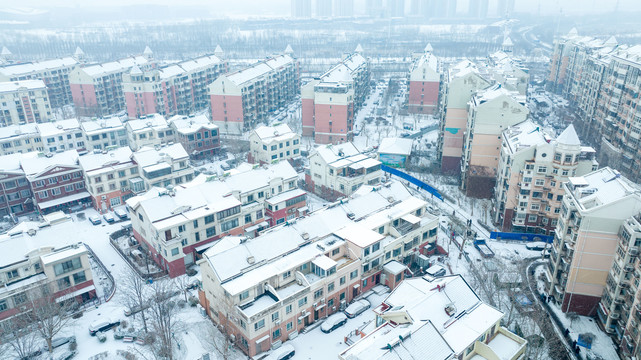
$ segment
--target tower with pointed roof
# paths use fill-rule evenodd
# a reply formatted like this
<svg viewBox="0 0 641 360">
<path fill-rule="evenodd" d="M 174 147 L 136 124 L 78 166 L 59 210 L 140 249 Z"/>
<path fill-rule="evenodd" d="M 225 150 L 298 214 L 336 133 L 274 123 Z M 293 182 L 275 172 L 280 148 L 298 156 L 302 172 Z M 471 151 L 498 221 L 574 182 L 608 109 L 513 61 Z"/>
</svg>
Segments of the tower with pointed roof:
<svg viewBox="0 0 641 360">
<path fill-rule="evenodd" d="M 74 59 L 80 63 L 84 63 L 86 62 L 85 55 L 84 51 L 78 46 L 75 51 L 73 57 Z"/>
<path fill-rule="evenodd" d="M 217 45 L 214 51 L 214 55 L 221 59 L 225 58 L 224 57 L 224 52 L 220 45 Z"/>
<path fill-rule="evenodd" d="M 148 61 L 152 61 L 154 58 L 153 52 L 152 51 L 149 46 L 146 46 L 143 52 L 143 57 L 145 57 Z"/>
<path fill-rule="evenodd" d="M 1 51 L 0 54 L 0 60 L 5 63 L 11 63 L 13 60 L 13 55 L 11 51 L 5 46 L 3 46 Z"/>
<path fill-rule="evenodd" d="M 408 82 L 409 86 L 408 107 L 408 112 L 416 114 L 434 114 L 438 112 L 438 108 L 440 95 L 441 71 L 439 60 L 433 53 L 432 45 L 429 42 L 425 47 L 422 53 L 418 52 L 413 54 L 414 60 L 410 68 Z"/>
</svg>

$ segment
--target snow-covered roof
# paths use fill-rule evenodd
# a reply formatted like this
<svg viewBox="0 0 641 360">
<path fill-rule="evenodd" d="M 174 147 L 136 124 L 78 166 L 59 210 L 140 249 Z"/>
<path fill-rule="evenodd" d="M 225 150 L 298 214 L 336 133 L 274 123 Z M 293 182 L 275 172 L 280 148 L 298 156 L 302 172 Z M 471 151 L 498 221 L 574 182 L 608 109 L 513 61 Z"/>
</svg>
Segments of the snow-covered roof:
<svg viewBox="0 0 641 360">
<path fill-rule="evenodd" d="M 0 141 L 7 140 L 19 137 L 39 134 L 38 124 L 34 123 L 26 123 L 28 124 L 16 125 L 11 125 L 4 127 L 0 127 Z"/>
<path fill-rule="evenodd" d="M 161 79 L 166 79 L 177 76 L 181 76 L 188 73 L 204 69 L 214 65 L 222 63 L 222 61 L 218 56 L 214 55 L 209 55 L 194 59 L 188 60 L 175 64 L 170 65 L 159 70 L 159 74 Z"/>
<path fill-rule="evenodd" d="M 0 93 L 9 92 L 14 92 L 19 90 L 23 88 L 29 90 L 37 90 L 46 89 L 45 83 L 41 80 L 22 80 L 20 81 L 16 81 L 0 82 Z"/>
<path fill-rule="evenodd" d="M 561 144 L 568 145 L 576 145 L 580 146 L 581 144 L 580 140 L 572 124 L 570 124 L 556 139 L 557 142 Z"/>
<path fill-rule="evenodd" d="M 503 314 L 498 310 L 484 303 L 474 292 L 460 275 L 452 275 L 434 279 L 422 278 L 413 278 L 404 280 L 383 302 L 391 309 L 401 307 L 413 320 L 409 328 L 416 328 L 426 320 L 431 322 L 455 354 L 459 354 L 472 344 L 502 318 Z M 451 316 L 446 312 L 446 308 L 452 312 Z"/>
<path fill-rule="evenodd" d="M 153 114 L 147 115 L 143 118 L 131 120 L 127 122 L 128 125 L 134 132 L 153 128 L 159 130 L 165 129 L 168 127 L 168 123 L 164 116 L 156 113 L 157 114 Z"/>
<path fill-rule="evenodd" d="M 86 66 L 79 69 L 91 77 L 98 77 L 114 73 L 120 72 L 124 72 L 128 70 L 132 67 L 138 65 L 138 66 L 147 64 L 148 60 L 144 57 L 140 56 L 135 56 L 115 61 L 92 65 Z"/>
<path fill-rule="evenodd" d="M 41 153 L 36 157 L 27 157 L 22 159 L 21 165 L 25 173 L 28 177 L 33 176 L 53 166 L 67 166 L 76 167 L 78 163 L 78 152 L 75 150 L 67 150 L 67 151 L 59 153 L 45 155 Z"/>
<path fill-rule="evenodd" d="M 384 271 L 388 272 L 391 274 L 395 275 L 401 273 L 407 269 L 407 266 L 395 260 L 394 260 L 387 263 L 383 266 Z"/>
<path fill-rule="evenodd" d="M 356 52 L 351 54 L 343 60 L 332 67 L 320 77 L 321 83 L 341 83 L 353 81 L 353 74 L 368 62 L 360 53 Z"/>
<path fill-rule="evenodd" d="M 58 69 L 65 67 L 71 67 L 79 63 L 74 58 L 70 57 L 64 57 L 64 58 L 48 60 L 43 61 L 8 65 L 9 66 L 0 67 L 0 73 L 8 77 L 18 76 L 22 75 L 38 73 L 51 70 Z"/>
<path fill-rule="evenodd" d="M 568 185 L 571 194 L 576 201 L 578 209 L 588 210 L 616 202 L 629 195 L 635 194 L 637 196 L 641 195 L 639 185 L 632 182 L 615 170 L 609 167 L 605 167 L 580 177 L 573 177 L 569 179 Z"/>
<path fill-rule="evenodd" d="M 499 84 L 496 84 L 488 88 L 480 91 L 474 96 L 472 98 L 473 103 L 478 106 L 482 104 L 496 99 L 502 96 L 506 96 L 511 98 L 522 105 L 526 107 L 526 99 L 524 95 L 520 95 L 517 91 L 510 91 L 505 88 Z"/>
<path fill-rule="evenodd" d="M 286 65 L 294 63 L 294 59 L 287 55 L 280 55 L 256 63 L 249 66 L 236 72 L 225 75 L 228 79 L 238 86 L 240 86 L 248 82 L 250 82 L 274 70 L 276 70 Z"/>
<path fill-rule="evenodd" d="M 120 118 L 114 116 L 110 117 L 102 118 L 96 120 L 86 121 L 81 122 L 80 126 L 85 134 L 90 135 L 97 133 L 101 133 L 107 130 L 124 129 L 124 125 Z"/>
<path fill-rule="evenodd" d="M 64 133 L 70 131 L 76 130 L 80 130 L 80 126 L 78 120 L 74 118 L 70 119 L 60 120 L 54 122 L 50 122 L 42 123 L 38 124 L 38 128 L 40 133 L 43 137 L 53 136 Z"/>
<path fill-rule="evenodd" d="M 32 152 L 28 153 L 16 153 L 5 155 L 0 156 L 0 173 L 7 173 L 5 172 L 14 173 L 23 173 L 23 172 L 20 166 L 22 159 L 28 157 L 33 157 L 39 154 L 36 152 Z"/>
<path fill-rule="evenodd" d="M 265 126 L 263 125 L 255 129 L 254 132 L 264 143 L 269 143 L 273 141 L 279 141 L 289 139 L 295 137 L 297 134 L 292 131 L 290 127 L 286 124 L 281 124 L 274 126 Z"/>
<path fill-rule="evenodd" d="M 423 66 L 425 64 L 434 71 L 437 72 L 438 70 L 438 66 L 439 62 L 437 57 L 430 51 L 425 51 L 420 57 L 413 62 L 410 71 L 412 71 Z"/>
<path fill-rule="evenodd" d="M 173 161 L 188 158 L 188 155 L 182 144 L 176 143 L 177 144 L 168 145 L 157 149 L 153 147 L 148 147 L 146 146 L 133 153 L 134 160 L 143 168 L 161 163 L 165 163 L 167 157 Z"/>
<path fill-rule="evenodd" d="M 508 128 L 503 131 L 503 138 L 507 146 L 510 153 L 514 153 L 522 149 L 547 143 L 550 139 L 541 126 L 533 121 L 529 119 Z"/>
<path fill-rule="evenodd" d="M 107 152 L 89 153 L 79 157 L 78 161 L 83 171 L 90 175 L 96 171 L 100 172 L 104 169 L 114 169 L 124 164 L 133 165 L 132 156 L 132 152 L 129 147 L 120 147 L 115 149 L 114 149 Z"/>
<path fill-rule="evenodd" d="M 169 119 L 168 122 L 174 126 L 177 132 L 186 135 L 193 134 L 200 130 L 204 128 L 208 130 L 213 130 L 218 128 L 218 126 L 210 122 L 206 115 L 187 116 L 177 115 Z"/>
<path fill-rule="evenodd" d="M 409 156 L 411 154 L 413 141 L 412 139 L 396 138 L 384 138 L 379 146 L 378 153 L 381 154 L 396 154 Z"/>
<path fill-rule="evenodd" d="M 333 145 L 321 145 L 315 148 L 315 152 L 327 163 L 331 163 L 338 160 L 342 159 L 342 158 L 360 154 L 360 151 L 356 148 L 354 144 L 349 142 Z"/>
</svg>

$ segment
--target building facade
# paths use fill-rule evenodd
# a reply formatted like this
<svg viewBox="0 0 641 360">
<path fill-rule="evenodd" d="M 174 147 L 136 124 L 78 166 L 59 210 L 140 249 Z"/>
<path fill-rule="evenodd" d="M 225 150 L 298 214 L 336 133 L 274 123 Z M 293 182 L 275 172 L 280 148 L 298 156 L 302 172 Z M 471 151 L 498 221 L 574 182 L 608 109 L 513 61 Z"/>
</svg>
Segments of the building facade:
<svg viewBox="0 0 641 360">
<path fill-rule="evenodd" d="M 0 127 L 0 155 L 5 155 L 17 153 L 25 153 L 35 151 L 41 152 L 45 151 L 37 124 L 26 124 L 22 125 L 12 125 L 5 127 Z"/>
<path fill-rule="evenodd" d="M 546 271 L 546 292 L 560 305 L 563 312 L 575 312 L 581 315 L 592 316 L 605 309 L 608 314 L 611 310 L 607 297 L 602 310 L 599 305 L 609 277 L 619 242 L 617 236 L 624 221 L 641 212 L 641 194 L 637 185 L 628 180 L 615 170 L 606 167 L 580 177 L 570 177 L 568 182 L 563 184 L 564 194 L 549 261 Z M 620 268 L 613 275 L 619 275 Z M 610 292 L 611 285 L 607 285 Z"/>
<path fill-rule="evenodd" d="M 428 44 L 423 53 L 416 58 L 410 67 L 408 83 L 409 85 L 408 110 L 410 113 L 421 114 L 436 114 L 439 110 L 441 75 L 441 68 L 437 57 L 433 53 L 432 44 Z"/>
<path fill-rule="evenodd" d="M 85 141 L 85 146 L 88 151 L 99 150 L 108 150 L 120 147 L 128 147 L 129 143 L 127 131 L 123 123 L 120 118 L 115 116 L 111 117 L 101 118 L 94 120 L 81 122 L 80 125 Z"/>
<path fill-rule="evenodd" d="M 249 139 L 250 146 L 249 161 L 251 163 L 268 164 L 283 160 L 288 160 L 300 157 L 300 142 L 301 138 L 299 134 L 293 132 L 288 125 L 282 124 L 275 126 L 261 126 L 257 128 L 250 134 Z"/>
<path fill-rule="evenodd" d="M 127 112 L 130 119 L 135 119 L 143 115 L 158 113 L 168 117 L 172 115 L 188 115 L 206 109 L 210 104 L 206 86 L 210 84 L 227 70 L 227 62 L 214 55 L 209 55 L 156 69 L 149 69 L 144 71 L 136 65 L 127 73 L 123 74 L 123 89 Z"/>
<path fill-rule="evenodd" d="M 209 85 L 209 92 L 211 104 L 211 119 L 223 133 L 238 134 L 249 131 L 261 122 L 266 121 L 270 114 L 275 112 L 289 103 L 300 93 L 300 73 L 298 61 L 293 58 L 290 53 L 269 58 L 235 72 L 222 75 Z"/>
<path fill-rule="evenodd" d="M 24 154 L 19 154 L 4 155 L 0 156 L 0 218 L 12 215 L 21 215 L 30 212 L 34 210 L 33 194 L 30 185 L 26 178 L 25 174 L 20 165 L 20 162 Z"/>
<path fill-rule="evenodd" d="M 172 143 L 176 141 L 176 136 L 174 131 L 165 118 L 165 117 L 159 114 L 150 114 L 134 120 L 130 120 L 125 123 L 129 145 L 133 151 L 135 151 L 143 147 L 163 146 Z"/>
<path fill-rule="evenodd" d="M 0 82 L 0 126 L 16 125 L 30 123 L 38 123 L 47 121 L 51 116 L 51 107 L 45 83 L 41 80 L 21 80 L 23 81 L 4 82 Z"/>
<path fill-rule="evenodd" d="M 340 197 L 352 195 L 361 185 L 377 185 L 382 181 L 383 175 L 381 168 L 381 162 L 360 153 L 352 143 L 344 143 L 337 145 L 322 145 L 313 150 L 309 157 L 309 169 L 305 170 L 305 180 L 307 188 L 312 192 L 328 200 L 334 200 Z"/>
<path fill-rule="evenodd" d="M 221 145 L 218 127 L 214 124 L 204 115 L 198 115 L 182 116 L 178 115 L 169 119 L 169 124 L 175 135 L 176 139 L 183 147 L 192 158 L 201 158 L 214 155 Z"/>
<path fill-rule="evenodd" d="M 354 115 L 361 107 L 369 91 L 370 73 L 368 60 L 361 55 L 362 49 L 359 45 L 354 53 L 347 56 L 339 63 L 334 66 L 319 78 L 310 81 L 301 89 L 302 107 L 302 128 L 303 136 L 312 136 L 316 144 L 337 144 L 352 140 L 354 135 Z"/>
<path fill-rule="evenodd" d="M 137 164 L 139 176 L 145 184 L 145 190 L 149 190 L 153 187 L 165 188 L 189 182 L 193 180 L 195 172 L 190 163 L 188 154 L 180 143 L 171 145 L 151 147 L 143 147 L 134 152 L 132 156 L 133 161 Z M 136 185 L 136 190 L 140 188 Z"/>
<path fill-rule="evenodd" d="M 37 126 L 41 138 L 41 142 L 46 152 L 55 153 L 73 149 L 81 153 L 87 152 L 86 151 L 85 137 L 77 119 L 64 119 L 66 120 L 61 120 L 39 124 Z"/>
<path fill-rule="evenodd" d="M 562 185 L 571 177 L 582 176 L 598 169 L 594 148 L 582 146 L 578 136 L 572 125 L 565 129 L 556 139 L 547 133 L 537 124 L 529 119 L 503 131 L 501 151 L 498 168 L 498 175 L 494 190 L 492 210 L 493 221 L 504 232 L 538 233 L 552 236 L 557 225 L 564 193 Z"/>
</svg>

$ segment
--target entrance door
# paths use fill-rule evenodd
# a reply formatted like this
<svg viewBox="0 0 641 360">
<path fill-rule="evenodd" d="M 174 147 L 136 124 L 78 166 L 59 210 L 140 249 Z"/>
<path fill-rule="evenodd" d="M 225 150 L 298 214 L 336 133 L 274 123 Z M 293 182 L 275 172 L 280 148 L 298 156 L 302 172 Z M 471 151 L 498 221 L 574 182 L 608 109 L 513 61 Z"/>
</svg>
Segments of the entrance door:
<svg viewBox="0 0 641 360">
<path fill-rule="evenodd" d="M 318 310 L 314 310 L 314 321 L 318 320 L 319 316 L 319 312 Z"/>
</svg>

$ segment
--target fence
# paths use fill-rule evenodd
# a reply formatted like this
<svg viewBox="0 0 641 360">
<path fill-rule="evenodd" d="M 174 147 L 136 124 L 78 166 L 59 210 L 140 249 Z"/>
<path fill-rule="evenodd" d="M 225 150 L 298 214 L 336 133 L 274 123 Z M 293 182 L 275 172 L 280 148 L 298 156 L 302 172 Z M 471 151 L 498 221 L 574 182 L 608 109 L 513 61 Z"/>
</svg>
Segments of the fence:
<svg viewBox="0 0 641 360">
<path fill-rule="evenodd" d="M 93 259 L 102 269 L 105 274 L 111 282 L 111 287 L 104 296 L 104 301 L 106 302 L 110 301 L 114 294 L 115 294 L 116 288 L 115 280 L 113 276 L 110 272 L 91 248 L 88 244 L 84 243 L 85 247 L 87 248 Z"/>
<path fill-rule="evenodd" d="M 444 200 L 443 196 L 438 192 L 438 190 L 418 179 L 417 179 L 412 176 L 401 171 L 390 167 L 385 165 L 381 165 L 381 170 L 388 173 L 399 177 L 406 180 L 422 189 L 426 190 L 426 191 L 442 201 Z"/>
<path fill-rule="evenodd" d="M 132 262 L 131 258 L 125 254 L 118 244 L 116 240 L 117 239 L 124 236 L 131 236 L 131 225 L 127 226 L 129 227 L 124 227 L 120 230 L 115 231 L 109 235 L 109 241 L 112 246 L 116 251 L 123 259 L 141 278 L 146 279 L 150 278 L 155 279 L 165 276 L 165 272 L 161 270 L 156 272 L 144 273 L 140 270 L 136 264 Z M 148 258 L 147 261 L 151 261 Z M 144 252 L 146 255 L 146 250 Z"/>
<path fill-rule="evenodd" d="M 490 232 L 490 238 L 498 240 L 519 241 L 529 242 L 536 241 L 540 241 L 548 243 L 552 243 L 554 237 L 553 236 L 537 234 L 523 233 L 498 232 Z"/>
</svg>

